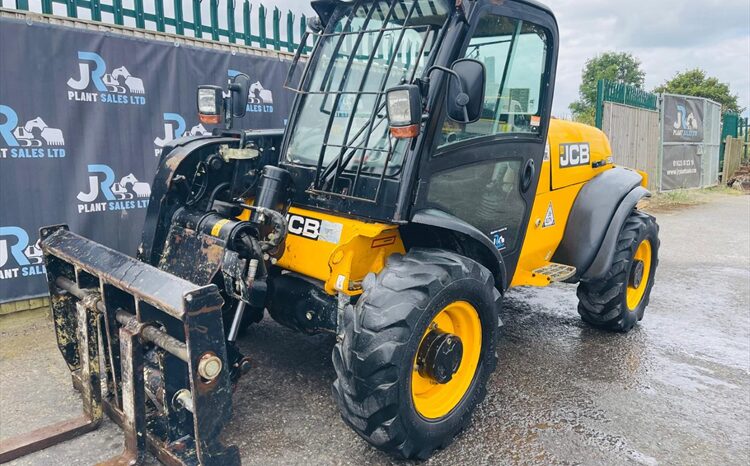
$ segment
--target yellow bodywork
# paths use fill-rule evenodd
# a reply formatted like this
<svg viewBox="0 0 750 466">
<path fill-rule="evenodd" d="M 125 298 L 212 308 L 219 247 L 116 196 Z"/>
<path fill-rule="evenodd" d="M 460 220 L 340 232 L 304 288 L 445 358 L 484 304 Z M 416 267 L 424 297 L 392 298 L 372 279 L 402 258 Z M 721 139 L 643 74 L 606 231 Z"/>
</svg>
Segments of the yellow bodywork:
<svg viewBox="0 0 750 466">
<path fill-rule="evenodd" d="M 516 270 L 510 286 L 547 286 L 552 282 L 547 276 L 533 272 L 549 264 L 562 239 L 572 206 L 585 183 L 602 172 L 613 167 L 611 160 L 612 151 L 609 142 L 604 133 L 593 127 L 577 123 L 553 119 L 550 124 L 548 147 L 541 170 L 538 188 L 532 209 L 529 223 Z M 560 165 L 562 144 L 588 143 L 590 148 L 590 163 L 579 166 L 562 168 Z M 550 209 L 553 214 L 555 224 L 545 227 L 545 220 Z M 592 168 L 597 162 L 604 162 L 600 168 Z"/>
<path fill-rule="evenodd" d="M 384 268 L 386 259 L 392 254 L 406 252 L 396 225 L 373 223 L 292 207 L 290 211 L 290 231 L 285 242 L 285 251 L 278 263 L 280 267 L 324 282 L 326 293 L 333 294 L 339 291 L 351 295 L 361 294 L 361 282 L 369 272 L 378 273 Z M 312 219 L 320 221 L 322 234 L 316 239 L 294 234 L 291 230 L 300 228 L 300 217 L 304 219 Z"/>
<path fill-rule="evenodd" d="M 541 168 L 537 193 L 531 211 L 529 223 L 516 270 L 510 286 L 546 286 L 553 282 L 551 278 L 535 271 L 551 264 L 551 260 L 562 239 L 571 209 L 582 187 L 591 179 L 606 170 L 613 168 L 611 161 L 611 147 L 604 133 L 593 127 L 566 121 L 552 120 L 548 140 L 548 149 Z M 386 260 L 393 253 L 406 253 L 397 225 L 368 222 L 311 210 L 292 207 L 289 213 L 290 233 L 286 237 L 284 253 L 278 261 L 279 267 L 322 281 L 328 294 L 340 292 L 353 296 L 361 293 L 361 282 L 369 272 L 378 273 L 384 268 Z M 588 144 L 590 151 L 590 162 L 578 166 L 560 167 L 562 147 L 571 144 Z M 548 220 L 551 211 L 553 219 L 552 225 Z M 645 173 L 643 185 L 647 184 Z"/>
</svg>

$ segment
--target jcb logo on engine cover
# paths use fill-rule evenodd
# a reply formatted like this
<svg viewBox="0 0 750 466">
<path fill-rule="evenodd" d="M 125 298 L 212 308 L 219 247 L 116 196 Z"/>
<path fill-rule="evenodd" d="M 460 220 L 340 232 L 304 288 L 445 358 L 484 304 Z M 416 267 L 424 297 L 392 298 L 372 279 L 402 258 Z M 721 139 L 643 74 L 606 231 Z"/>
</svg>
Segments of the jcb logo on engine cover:
<svg viewBox="0 0 750 466">
<path fill-rule="evenodd" d="M 589 143 L 575 143 L 571 144 L 560 144 L 560 168 L 566 168 L 587 165 L 590 163 L 590 147 Z"/>
<path fill-rule="evenodd" d="M 314 240 L 318 240 L 334 244 L 339 244 L 343 229 L 343 224 L 294 214 L 287 214 L 288 232 L 293 235 L 299 236 Z"/>
<path fill-rule="evenodd" d="M 321 220 L 297 215 L 290 215 L 287 216 L 288 228 L 289 233 L 294 235 L 301 236 L 311 239 L 316 240 L 320 237 Z"/>
</svg>

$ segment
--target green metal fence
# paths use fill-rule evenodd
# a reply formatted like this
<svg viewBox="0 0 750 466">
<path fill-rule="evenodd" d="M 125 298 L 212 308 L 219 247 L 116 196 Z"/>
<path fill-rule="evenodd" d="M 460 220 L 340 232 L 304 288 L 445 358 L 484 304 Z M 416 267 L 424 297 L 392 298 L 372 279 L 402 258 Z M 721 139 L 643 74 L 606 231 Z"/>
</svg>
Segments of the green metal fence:
<svg viewBox="0 0 750 466">
<path fill-rule="evenodd" d="M 748 146 L 750 142 L 750 119 L 741 117 L 738 113 L 727 112 L 722 115 L 722 127 L 720 160 L 723 164 L 725 149 L 726 137 L 738 138 L 744 141 L 743 158 L 742 156 L 743 161 L 748 161 Z"/>
<path fill-rule="evenodd" d="M 605 80 L 599 80 L 597 87 L 596 122 L 597 128 L 601 129 L 604 106 L 605 101 L 612 102 L 639 108 L 654 110 L 658 110 L 658 95 L 646 91 L 627 84 Z"/>
<path fill-rule="evenodd" d="M 180 35 L 292 52 L 296 50 L 306 29 L 307 19 L 303 14 L 298 19 L 291 11 L 284 14 L 276 7 L 270 11 L 271 28 L 270 33 L 267 27 L 269 16 L 269 9 L 261 5 L 257 9 L 247 0 L 242 1 L 241 12 L 237 11 L 237 5 L 241 1 L 229 0 L 205 0 L 208 4 L 208 18 L 203 18 L 202 0 L 154 0 L 154 12 L 149 12 L 144 10 L 144 0 L 133 0 L 133 8 L 125 8 L 122 0 L 41 0 L 41 12 L 45 14 L 53 14 L 53 4 L 65 6 L 65 16 L 72 18 L 79 18 L 79 10 L 88 10 L 92 21 L 111 22 L 102 18 L 103 12 L 111 15 L 113 24 L 126 26 L 126 18 L 131 18 L 138 29 L 154 30 L 160 32 L 172 32 Z M 17 10 L 29 11 L 29 0 L 15 0 Z M 173 17 L 165 15 L 165 1 L 171 1 L 173 6 Z M 185 20 L 185 12 L 188 7 L 192 13 L 192 21 Z M 224 16 L 226 27 L 220 27 L 220 14 Z"/>
</svg>

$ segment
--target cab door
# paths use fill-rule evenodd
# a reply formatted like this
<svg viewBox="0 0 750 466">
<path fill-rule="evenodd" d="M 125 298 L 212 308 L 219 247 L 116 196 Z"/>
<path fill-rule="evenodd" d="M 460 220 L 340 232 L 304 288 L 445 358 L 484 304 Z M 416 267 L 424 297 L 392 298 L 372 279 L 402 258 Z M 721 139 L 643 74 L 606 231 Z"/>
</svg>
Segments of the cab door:
<svg viewBox="0 0 750 466">
<path fill-rule="evenodd" d="M 477 123 L 461 124 L 440 115 L 432 125 L 432 148 L 421 157 L 419 194 L 413 212 L 429 208 L 439 209 L 467 222 L 489 237 L 503 257 L 508 277 L 512 277 L 516 267 L 543 164 L 550 113 L 556 54 L 557 29 L 552 15 L 527 4 L 510 2 L 502 5 L 486 4 L 471 16 L 469 32 L 458 58 L 472 58 L 484 63 L 486 70 L 485 96 L 482 115 Z"/>
</svg>

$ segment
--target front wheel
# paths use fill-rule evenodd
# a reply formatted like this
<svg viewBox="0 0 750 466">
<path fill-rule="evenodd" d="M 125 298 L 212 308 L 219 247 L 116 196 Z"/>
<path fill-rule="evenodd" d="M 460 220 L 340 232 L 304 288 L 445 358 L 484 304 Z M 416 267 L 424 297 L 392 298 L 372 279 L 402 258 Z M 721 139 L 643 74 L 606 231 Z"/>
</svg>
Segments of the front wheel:
<svg viewBox="0 0 750 466">
<path fill-rule="evenodd" d="M 659 227 L 653 217 L 636 210 L 627 219 L 619 235 L 613 262 L 610 269 L 602 279 L 583 282 L 578 287 L 579 306 L 578 311 L 584 321 L 593 326 L 614 331 L 627 332 L 633 328 L 638 321 L 642 320 L 649 301 L 658 262 L 658 254 L 660 243 L 658 235 Z"/>
<path fill-rule="evenodd" d="M 377 277 L 371 276 L 363 284 L 364 292 L 355 306 L 349 306 L 345 311 L 339 340 L 332 353 L 337 379 L 333 385 L 333 393 L 345 421 L 361 436 L 375 447 L 400 457 L 425 459 L 436 449 L 444 447 L 469 423 L 472 412 L 485 395 L 485 385 L 496 364 L 495 347 L 499 323 L 498 312 L 501 298 L 490 272 L 477 262 L 449 251 L 422 249 L 414 249 L 404 256 L 391 256 L 386 267 Z"/>
</svg>

